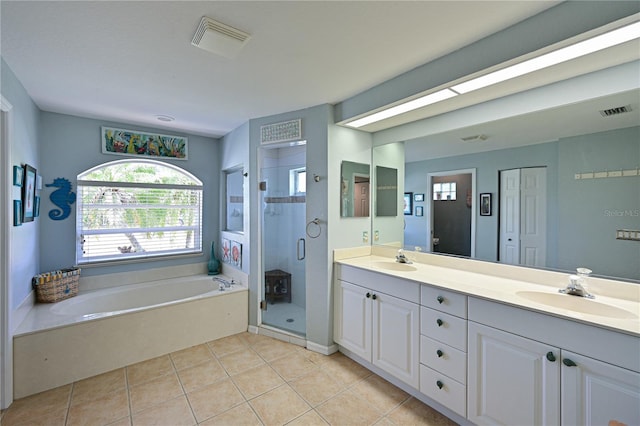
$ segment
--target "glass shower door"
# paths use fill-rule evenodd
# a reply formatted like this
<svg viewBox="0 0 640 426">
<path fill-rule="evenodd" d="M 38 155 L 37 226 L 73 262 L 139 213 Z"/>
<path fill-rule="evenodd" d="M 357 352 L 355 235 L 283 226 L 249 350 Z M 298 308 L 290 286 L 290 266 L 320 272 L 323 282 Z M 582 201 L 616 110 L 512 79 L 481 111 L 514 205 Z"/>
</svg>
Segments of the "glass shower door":
<svg viewBox="0 0 640 426">
<path fill-rule="evenodd" d="M 305 231 L 306 209 L 306 146 L 298 144 L 294 146 L 261 147 L 261 245 L 262 283 L 261 324 L 304 337 L 306 333 L 306 290 L 305 267 L 306 248 Z"/>
</svg>

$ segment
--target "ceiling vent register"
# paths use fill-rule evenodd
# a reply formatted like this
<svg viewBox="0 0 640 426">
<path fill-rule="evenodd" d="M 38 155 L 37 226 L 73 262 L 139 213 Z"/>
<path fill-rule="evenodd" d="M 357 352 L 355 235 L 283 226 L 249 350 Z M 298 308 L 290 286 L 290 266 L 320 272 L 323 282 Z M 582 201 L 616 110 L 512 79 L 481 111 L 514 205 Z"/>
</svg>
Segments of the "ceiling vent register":
<svg viewBox="0 0 640 426">
<path fill-rule="evenodd" d="M 301 119 L 294 120 L 261 126 L 260 130 L 261 134 L 261 144 L 269 144 L 282 142 L 299 141 L 302 139 Z"/>
<path fill-rule="evenodd" d="M 195 33 L 191 43 L 195 46 L 207 51 L 229 58 L 234 58 L 249 40 L 252 37 L 247 33 L 220 22 L 204 16 L 201 21 Z"/>
</svg>

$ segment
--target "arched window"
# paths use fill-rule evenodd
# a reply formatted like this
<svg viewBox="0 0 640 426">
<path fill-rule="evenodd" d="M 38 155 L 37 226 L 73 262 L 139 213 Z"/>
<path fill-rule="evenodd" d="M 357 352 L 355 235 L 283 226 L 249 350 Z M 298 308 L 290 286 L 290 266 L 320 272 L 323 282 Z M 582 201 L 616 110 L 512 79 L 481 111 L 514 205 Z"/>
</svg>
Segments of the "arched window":
<svg viewBox="0 0 640 426">
<path fill-rule="evenodd" d="M 78 196 L 76 230 L 77 235 L 76 258 L 78 264 L 82 264 L 158 256 L 189 254 L 202 252 L 202 182 L 191 174 L 176 166 L 152 160 L 121 160 L 104 164 L 85 171 L 77 176 Z"/>
</svg>

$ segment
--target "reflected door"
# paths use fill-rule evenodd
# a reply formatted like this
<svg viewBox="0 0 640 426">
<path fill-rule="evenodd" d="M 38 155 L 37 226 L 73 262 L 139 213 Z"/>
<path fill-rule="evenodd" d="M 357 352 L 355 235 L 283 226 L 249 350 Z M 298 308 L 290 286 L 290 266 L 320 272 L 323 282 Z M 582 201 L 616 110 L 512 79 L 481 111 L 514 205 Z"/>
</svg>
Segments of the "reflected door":
<svg viewBox="0 0 640 426">
<path fill-rule="evenodd" d="M 267 326 L 301 336 L 306 336 L 306 281 L 305 277 L 306 239 L 306 145 L 297 144 L 293 146 L 260 147 L 261 210 L 261 263 L 262 281 L 260 318 L 262 326 Z"/>
</svg>

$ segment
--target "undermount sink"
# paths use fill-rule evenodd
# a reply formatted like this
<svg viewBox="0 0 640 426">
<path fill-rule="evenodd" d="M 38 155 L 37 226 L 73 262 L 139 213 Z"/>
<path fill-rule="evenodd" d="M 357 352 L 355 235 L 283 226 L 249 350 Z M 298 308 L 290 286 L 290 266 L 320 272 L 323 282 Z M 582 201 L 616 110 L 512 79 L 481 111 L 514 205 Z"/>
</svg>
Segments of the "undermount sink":
<svg viewBox="0 0 640 426">
<path fill-rule="evenodd" d="M 397 271 L 416 271 L 417 269 L 416 267 L 410 264 L 396 262 L 394 261 L 375 261 L 377 262 L 372 262 L 372 266 L 377 268 L 390 270 Z"/>
<path fill-rule="evenodd" d="M 532 291 L 518 291 L 516 295 L 533 302 L 567 310 L 594 315 L 623 319 L 637 319 L 638 315 L 624 309 L 583 297 L 569 295 L 558 293 L 551 293 Z"/>
</svg>

